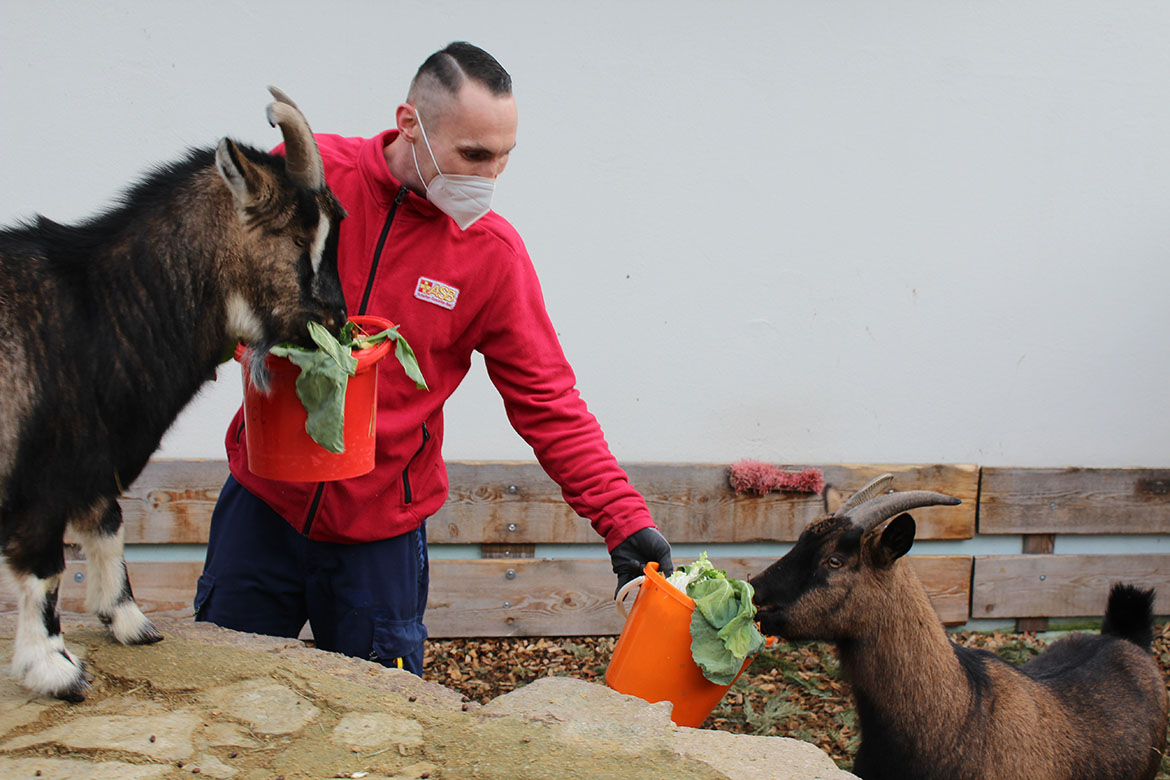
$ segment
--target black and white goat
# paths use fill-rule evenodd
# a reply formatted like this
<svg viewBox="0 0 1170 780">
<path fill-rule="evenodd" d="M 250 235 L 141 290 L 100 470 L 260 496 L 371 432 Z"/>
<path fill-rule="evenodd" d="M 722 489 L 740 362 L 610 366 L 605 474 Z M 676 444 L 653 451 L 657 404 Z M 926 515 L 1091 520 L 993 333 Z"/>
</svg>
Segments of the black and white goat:
<svg viewBox="0 0 1170 780">
<path fill-rule="evenodd" d="M 1038 657 L 1018 668 L 987 652 L 957 646 L 948 639 L 910 565 L 901 560 L 914 541 L 915 523 L 907 512 L 917 507 L 958 504 L 960 499 L 925 491 L 884 493 L 891 477 L 886 474 L 807 528 L 789 553 L 752 580 L 763 632 L 794 640 L 834 641 L 856 702 L 862 738 L 853 772 L 868 780 L 1133 780 L 1154 778 L 1161 762 L 1167 727 L 1167 691 L 1159 669 L 1151 657 L 1153 592 L 1120 585 L 1113 586 L 1101 635 L 1074 634 L 1057 642 Z"/>
<path fill-rule="evenodd" d="M 239 338 L 252 346 L 252 377 L 262 387 L 266 352 L 278 342 L 308 340 L 307 321 L 317 320 L 336 333 L 345 322 L 345 305 L 337 270 L 337 233 L 344 211 L 326 186 L 319 152 L 304 116 L 284 94 L 274 88 L 267 119 L 282 131 L 288 156 L 275 156 L 223 139 L 216 148 L 191 152 L 184 160 L 158 169 L 130 189 L 116 208 L 76 226 L 63 226 L 42 217 L 0 232 L 0 558 L 16 588 L 19 612 L 13 659 L 13 673 L 34 693 L 81 701 L 88 686 L 82 664 L 65 648 L 57 610 L 58 580 L 64 567 L 63 536 L 68 525 L 80 542 L 87 564 L 87 605 L 123 644 L 145 644 L 163 638 L 133 601 L 123 558 L 119 493 L 138 476 L 169 426 Z"/>
</svg>

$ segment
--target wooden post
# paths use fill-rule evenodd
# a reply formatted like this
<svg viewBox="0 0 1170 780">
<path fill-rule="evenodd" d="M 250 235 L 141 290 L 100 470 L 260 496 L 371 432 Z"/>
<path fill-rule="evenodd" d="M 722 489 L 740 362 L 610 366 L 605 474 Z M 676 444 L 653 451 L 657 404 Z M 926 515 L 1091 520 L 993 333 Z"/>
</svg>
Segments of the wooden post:
<svg viewBox="0 0 1170 780">
<path fill-rule="evenodd" d="M 1023 539 L 1022 554 L 1052 554 L 1054 550 L 1055 534 L 1024 534 Z M 1049 621 L 1047 617 L 1034 617 L 1032 618 L 1019 618 L 1016 622 L 1017 632 L 1041 632 L 1047 630 Z"/>
</svg>

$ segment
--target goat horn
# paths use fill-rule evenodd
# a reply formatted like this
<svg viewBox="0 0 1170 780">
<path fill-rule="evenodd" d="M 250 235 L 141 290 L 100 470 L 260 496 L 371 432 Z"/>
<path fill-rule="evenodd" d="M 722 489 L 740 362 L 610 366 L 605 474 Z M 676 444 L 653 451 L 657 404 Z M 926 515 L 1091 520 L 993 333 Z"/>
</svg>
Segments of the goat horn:
<svg viewBox="0 0 1170 780">
<path fill-rule="evenodd" d="M 274 86 L 269 85 L 268 89 L 271 95 L 279 102 L 284 103 L 296 109 L 300 110 L 294 101 L 282 90 Z"/>
<path fill-rule="evenodd" d="M 918 490 L 886 494 L 870 499 L 855 510 L 851 517 L 853 523 L 868 532 L 886 520 L 904 512 L 917 508 L 938 505 L 956 505 L 962 502 L 959 498 L 929 491 Z"/>
<path fill-rule="evenodd" d="M 886 473 L 875 478 L 857 491 L 834 512 L 834 516 L 843 516 L 853 509 L 865 503 L 871 499 L 887 491 L 894 478 L 892 474 Z"/>
<path fill-rule="evenodd" d="M 323 167 L 317 146 L 307 121 L 297 106 L 279 88 L 269 87 L 270 92 L 276 100 L 267 106 L 267 119 L 274 126 L 279 126 L 284 137 L 286 152 L 286 168 L 292 179 L 299 186 L 313 191 L 324 187 Z"/>
</svg>

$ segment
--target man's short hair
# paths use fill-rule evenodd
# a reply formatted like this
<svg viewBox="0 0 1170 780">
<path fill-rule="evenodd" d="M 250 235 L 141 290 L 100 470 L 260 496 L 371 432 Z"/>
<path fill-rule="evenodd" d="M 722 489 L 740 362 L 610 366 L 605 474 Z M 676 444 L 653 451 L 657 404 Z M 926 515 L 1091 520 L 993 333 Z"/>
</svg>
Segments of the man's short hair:
<svg viewBox="0 0 1170 780">
<path fill-rule="evenodd" d="M 512 84 L 510 75 L 491 54 L 470 43 L 459 41 L 451 44 L 427 58 L 419 68 L 410 86 L 410 99 L 417 99 L 419 91 L 435 89 L 454 96 L 468 78 L 483 86 L 494 96 L 503 96 L 512 94 Z"/>
</svg>

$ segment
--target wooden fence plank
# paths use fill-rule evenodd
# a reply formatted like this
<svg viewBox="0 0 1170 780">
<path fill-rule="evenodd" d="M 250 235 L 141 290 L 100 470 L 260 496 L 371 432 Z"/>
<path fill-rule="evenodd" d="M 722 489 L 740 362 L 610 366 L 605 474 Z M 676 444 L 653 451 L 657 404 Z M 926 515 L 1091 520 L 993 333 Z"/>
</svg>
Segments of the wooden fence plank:
<svg viewBox="0 0 1170 780">
<path fill-rule="evenodd" d="M 219 493 L 229 472 L 225 460 L 160 460 L 151 460 L 142 473 L 118 501 L 122 508 L 126 544 L 206 544 L 210 517 Z M 71 533 L 67 533 L 66 542 L 76 542 Z"/>
<path fill-rule="evenodd" d="M 912 555 L 907 558 L 913 566 L 916 574 L 921 581 L 940 620 L 947 625 L 957 625 L 967 622 L 970 618 L 971 588 L 973 569 L 973 557 L 964 555 Z"/>
<path fill-rule="evenodd" d="M 1029 534 L 1046 533 L 1069 534 L 1137 534 L 1170 533 L 1170 469 L 1006 468 L 986 467 L 983 471 L 978 531 L 982 534 Z"/>
<path fill-rule="evenodd" d="M 197 580 L 202 570 L 202 562 L 127 562 L 127 569 L 135 599 L 144 612 L 183 615 L 193 615 L 193 602 Z M 59 605 L 63 613 L 85 614 L 85 586 L 84 577 L 87 567 L 85 561 L 68 561 L 62 579 Z"/>
<path fill-rule="evenodd" d="M 822 511 L 820 498 L 801 494 L 736 495 L 727 481 L 727 464 L 623 464 L 635 488 L 643 494 L 655 521 L 672 543 L 794 541 L 806 525 Z M 452 493 L 445 506 L 427 523 L 430 543 L 594 543 L 599 540 L 594 531 L 565 504 L 559 488 L 536 463 L 464 462 L 447 464 Z M 965 500 L 959 507 L 932 507 L 915 512 L 919 539 L 965 539 L 973 537 L 978 491 L 978 467 L 925 465 L 821 465 L 827 480 L 847 492 L 860 487 L 871 478 L 887 471 L 896 474 L 896 489 L 929 489 L 952 494 Z"/>
<path fill-rule="evenodd" d="M 447 503 L 427 524 L 430 543 L 523 544 L 550 543 L 599 543 L 599 537 L 565 503 L 558 487 L 536 463 L 452 462 L 447 465 L 452 491 Z M 644 493 L 653 516 L 672 543 L 794 541 L 806 524 L 821 512 L 820 499 L 802 494 L 736 495 L 727 482 L 727 464 L 656 464 L 636 463 L 624 465 L 635 487 Z M 211 509 L 228 473 L 225 460 L 153 460 L 121 499 L 127 544 L 206 543 Z M 896 489 L 930 489 L 959 496 L 965 503 L 957 507 L 927 508 L 915 513 L 919 539 L 964 539 L 973 537 L 978 489 L 978 467 L 961 465 L 829 465 L 820 466 L 831 483 L 849 492 L 885 470 L 896 474 Z"/>
<path fill-rule="evenodd" d="M 1122 555 L 998 555 L 976 556 L 972 592 L 971 618 L 1100 617 L 1103 613 L 1109 588 L 1114 583 L 1120 581 L 1157 589 L 1155 611 L 1159 615 L 1170 613 L 1170 554 L 1126 554 Z"/>
<path fill-rule="evenodd" d="M 610 635 L 620 633 L 622 624 L 612 600 L 616 581 L 607 559 L 486 559 L 482 560 L 436 560 L 431 562 L 431 588 L 426 622 L 433 637 L 588 635 Z M 134 594 L 145 612 L 190 615 L 201 564 L 196 562 L 129 562 L 128 567 Z M 911 556 L 909 560 L 922 580 L 942 621 L 952 624 L 966 622 L 972 559 L 968 556 Z M 66 614 L 84 614 L 84 586 L 85 561 L 68 562 L 61 589 L 61 609 Z M 770 565 L 772 558 L 712 558 L 713 564 L 740 578 Z M 0 612 L 15 611 L 15 600 L 0 592 Z"/>
</svg>

